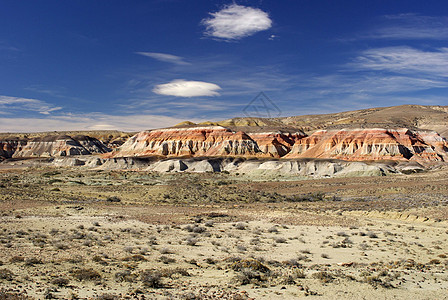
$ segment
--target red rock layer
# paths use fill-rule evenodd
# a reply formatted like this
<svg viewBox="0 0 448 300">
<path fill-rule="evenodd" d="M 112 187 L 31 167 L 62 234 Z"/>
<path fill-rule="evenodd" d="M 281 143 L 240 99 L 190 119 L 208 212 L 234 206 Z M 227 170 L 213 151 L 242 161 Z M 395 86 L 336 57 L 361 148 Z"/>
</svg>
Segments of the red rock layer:
<svg viewBox="0 0 448 300">
<path fill-rule="evenodd" d="M 406 160 L 445 161 L 447 157 L 448 146 L 447 141 L 434 132 L 411 131 L 407 129 L 392 130 L 390 129 L 355 129 L 351 130 L 332 130 L 328 131 L 324 130 L 315 132 L 310 136 L 302 139 L 295 143 L 286 158 L 333 158 L 353 161 L 358 160 Z"/>
<path fill-rule="evenodd" d="M 254 156 L 280 157 L 286 154 L 294 143 L 300 136 L 298 135 L 278 133 L 267 133 L 247 134 L 243 132 L 234 132 L 227 128 L 219 126 L 212 126 L 208 127 L 177 128 L 147 131 L 141 132 L 131 138 L 117 150 L 105 155 L 107 157 L 142 156 L 160 155 L 163 156 L 245 156 L 249 157 Z"/>
<path fill-rule="evenodd" d="M 435 132 L 412 131 L 407 129 L 365 129 L 318 131 L 309 136 L 278 132 L 252 133 L 234 132 L 227 128 L 219 126 L 209 126 L 207 127 L 175 128 L 139 132 L 120 147 L 112 152 L 105 154 L 105 157 L 158 156 L 174 157 L 179 156 L 228 156 L 292 158 L 332 158 L 352 161 L 365 160 L 406 160 L 429 161 L 448 161 L 448 142 Z"/>
</svg>

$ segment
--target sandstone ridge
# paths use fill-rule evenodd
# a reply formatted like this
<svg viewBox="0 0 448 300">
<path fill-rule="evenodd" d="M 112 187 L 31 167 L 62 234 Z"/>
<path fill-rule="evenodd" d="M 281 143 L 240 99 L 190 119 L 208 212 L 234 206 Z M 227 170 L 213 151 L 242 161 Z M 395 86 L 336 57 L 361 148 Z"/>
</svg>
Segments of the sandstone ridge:
<svg viewBox="0 0 448 300">
<path fill-rule="evenodd" d="M 299 131 L 293 133 L 280 131 L 262 132 L 250 132 L 234 131 L 222 126 L 203 126 L 195 127 L 171 128 L 140 132 L 132 137 L 120 147 L 111 152 L 104 155 L 105 158 L 124 157 L 145 157 L 149 156 L 170 157 L 239 157 L 278 158 L 315 158 L 336 159 L 352 161 L 370 161 L 385 160 L 431 162 L 438 161 L 442 162 L 448 160 L 448 142 L 436 132 L 432 131 L 412 130 L 405 128 L 396 129 L 374 128 L 361 128 L 333 130 L 319 130 L 308 136 L 304 133 Z"/>
</svg>

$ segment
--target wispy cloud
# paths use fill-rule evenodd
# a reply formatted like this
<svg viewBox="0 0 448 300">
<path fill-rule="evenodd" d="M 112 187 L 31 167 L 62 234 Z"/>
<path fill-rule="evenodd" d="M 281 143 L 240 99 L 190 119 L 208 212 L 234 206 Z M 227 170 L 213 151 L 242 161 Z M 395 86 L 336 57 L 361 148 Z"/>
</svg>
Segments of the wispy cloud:
<svg viewBox="0 0 448 300">
<path fill-rule="evenodd" d="M 13 51 L 15 52 L 20 51 L 19 49 L 15 47 L 10 45 L 10 44 L 3 41 L 0 41 L 0 51 Z"/>
<path fill-rule="evenodd" d="M 420 39 L 439 40 L 446 40 L 448 37 L 448 17 L 442 16 L 425 16 L 409 13 L 410 14 L 387 15 L 382 17 L 379 22 L 379 25 L 369 33 L 363 36 L 364 38 L 377 39 L 413 40 L 412 39 L 418 40 Z"/>
<path fill-rule="evenodd" d="M 178 65 L 190 65 L 190 63 L 186 61 L 185 61 L 183 57 L 173 55 L 164 53 L 148 52 L 137 52 L 135 53 L 143 56 L 150 57 L 159 61 L 166 62 Z"/>
<path fill-rule="evenodd" d="M 37 112 L 41 114 L 48 115 L 53 111 L 57 111 L 62 109 L 62 107 L 57 107 L 43 101 L 35 99 L 24 98 L 16 97 L 4 96 L 0 96 L 0 110 L 4 113 L 11 113 L 23 111 L 28 111 Z"/>
<path fill-rule="evenodd" d="M 219 39 L 226 40 L 237 40 L 254 34 L 260 31 L 269 29 L 272 25 L 272 21 L 267 13 L 257 8 L 248 7 L 234 4 L 225 7 L 217 12 L 210 13 L 211 17 L 203 19 L 201 23 L 206 27 L 205 35 Z"/>
<path fill-rule="evenodd" d="M 422 74 L 446 77 L 448 76 L 448 48 L 440 48 L 433 51 L 425 51 L 409 47 L 386 47 L 384 48 L 377 48 L 364 51 L 361 55 L 356 58 L 352 66 L 359 69 L 380 70 L 404 74 L 413 74 L 420 77 Z"/>
<path fill-rule="evenodd" d="M 156 85 L 153 90 L 154 93 L 162 95 L 166 95 L 180 97 L 189 97 L 212 96 L 219 96 L 218 90 L 222 89 L 221 87 L 213 83 L 204 82 L 200 81 L 188 81 L 181 79 L 177 79 L 168 83 Z"/>
<path fill-rule="evenodd" d="M 186 119 L 164 116 L 147 114 L 127 115 L 116 115 L 97 113 L 92 113 L 88 114 L 69 114 L 61 116 L 51 116 L 39 118 L 0 118 L 0 128 L 2 132 L 29 132 L 52 131 L 57 130 L 61 131 L 82 130 L 110 130 L 133 131 L 138 131 L 150 129 L 167 127 L 172 126 L 185 120 Z M 192 122 L 197 122 L 202 121 L 194 118 Z"/>
</svg>

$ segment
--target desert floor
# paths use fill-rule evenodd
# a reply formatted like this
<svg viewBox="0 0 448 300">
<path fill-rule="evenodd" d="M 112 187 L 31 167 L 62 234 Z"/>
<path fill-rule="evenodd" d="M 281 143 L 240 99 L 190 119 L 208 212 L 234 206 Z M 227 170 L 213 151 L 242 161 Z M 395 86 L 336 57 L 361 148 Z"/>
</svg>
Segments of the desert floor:
<svg viewBox="0 0 448 300">
<path fill-rule="evenodd" d="M 290 299 L 294 298 L 339 299 L 448 299 L 448 168 L 423 173 L 380 177 L 339 178 L 282 181 L 274 178 L 256 181 L 241 174 L 165 174 L 131 171 L 109 171 L 74 168 L 1 168 L 0 174 L 0 299 Z"/>
</svg>

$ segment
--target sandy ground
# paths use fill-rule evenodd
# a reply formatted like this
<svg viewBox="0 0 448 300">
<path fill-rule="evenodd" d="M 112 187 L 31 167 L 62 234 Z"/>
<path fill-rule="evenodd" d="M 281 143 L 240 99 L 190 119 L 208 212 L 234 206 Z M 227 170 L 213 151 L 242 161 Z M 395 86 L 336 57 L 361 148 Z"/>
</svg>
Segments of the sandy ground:
<svg viewBox="0 0 448 300">
<path fill-rule="evenodd" d="M 441 170 L 430 173 L 390 177 L 331 179 L 279 182 L 254 182 L 224 174 L 191 174 L 165 175 L 137 172 L 80 172 L 76 169 L 17 169 L 0 173 L 0 299 L 165 299 L 295 299 L 299 298 L 336 299 L 448 299 L 448 213 L 447 170 Z"/>
</svg>

